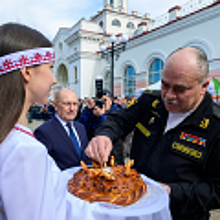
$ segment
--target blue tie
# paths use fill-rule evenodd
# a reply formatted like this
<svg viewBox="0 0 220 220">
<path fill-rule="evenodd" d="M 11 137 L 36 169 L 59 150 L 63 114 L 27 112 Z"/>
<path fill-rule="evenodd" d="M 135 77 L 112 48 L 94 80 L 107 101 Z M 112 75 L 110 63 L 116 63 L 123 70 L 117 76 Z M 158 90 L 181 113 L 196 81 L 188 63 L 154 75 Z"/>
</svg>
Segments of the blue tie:
<svg viewBox="0 0 220 220">
<path fill-rule="evenodd" d="M 74 133 L 72 128 L 71 123 L 67 123 L 66 126 L 68 127 L 70 135 L 70 138 L 79 156 L 80 159 L 81 157 L 81 149 L 79 145 L 78 141 L 75 134 Z"/>
</svg>

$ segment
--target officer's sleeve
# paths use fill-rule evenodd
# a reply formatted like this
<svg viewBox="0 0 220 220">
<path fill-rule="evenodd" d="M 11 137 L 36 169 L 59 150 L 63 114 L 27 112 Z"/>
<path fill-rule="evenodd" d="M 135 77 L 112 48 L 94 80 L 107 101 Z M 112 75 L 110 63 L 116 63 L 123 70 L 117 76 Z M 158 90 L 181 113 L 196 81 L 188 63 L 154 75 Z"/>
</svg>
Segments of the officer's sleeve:
<svg viewBox="0 0 220 220">
<path fill-rule="evenodd" d="M 220 134 L 216 139 L 216 141 L 211 145 L 212 150 L 208 158 L 207 162 L 204 166 L 204 172 L 201 172 L 201 180 L 193 183 L 181 182 L 168 184 L 171 188 L 171 197 L 170 195 L 171 203 L 171 210 L 174 212 L 173 215 L 180 213 L 184 215 L 195 213 L 206 212 L 212 209 L 219 209 L 220 205 Z"/>
<path fill-rule="evenodd" d="M 94 136 L 103 135 L 108 136 L 112 141 L 114 144 L 118 139 L 123 138 L 128 134 L 134 129 L 136 124 L 143 115 L 150 104 L 155 97 L 154 97 L 146 92 L 138 99 L 129 104 L 125 109 L 120 109 L 110 114 L 109 115 L 102 123 L 96 131 Z"/>
</svg>

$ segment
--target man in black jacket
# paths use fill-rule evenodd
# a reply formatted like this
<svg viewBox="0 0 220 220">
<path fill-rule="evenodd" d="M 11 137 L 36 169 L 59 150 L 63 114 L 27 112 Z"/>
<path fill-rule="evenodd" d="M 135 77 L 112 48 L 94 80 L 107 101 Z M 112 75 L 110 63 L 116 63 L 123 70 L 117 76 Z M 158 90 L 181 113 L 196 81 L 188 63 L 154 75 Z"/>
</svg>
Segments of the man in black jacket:
<svg viewBox="0 0 220 220">
<path fill-rule="evenodd" d="M 181 48 L 171 54 L 168 58 L 164 66 L 162 81 L 161 92 L 146 91 L 143 95 L 126 109 L 111 115 L 106 119 L 96 132 L 96 137 L 92 139 L 86 150 L 86 154 L 96 160 L 102 163 L 108 159 L 108 155 L 112 148 L 112 143 L 119 138 L 126 136 L 129 132 L 135 128 L 133 141 L 131 151 L 131 158 L 135 160 L 134 166 L 138 171 L 159 182 L 166 187 L 167 192 L 170 196 L 170 203 L 171 213 L 174 220 L 209 220 L 209 210 L 213 209 L 220 208 L 220 109 L 212 100 L 210 96 L 207 92 L 207 88 L 209 84 L 208 75 L 208 62 L 204 53 L 197 49 L 193 48 Z"/>
</svg>

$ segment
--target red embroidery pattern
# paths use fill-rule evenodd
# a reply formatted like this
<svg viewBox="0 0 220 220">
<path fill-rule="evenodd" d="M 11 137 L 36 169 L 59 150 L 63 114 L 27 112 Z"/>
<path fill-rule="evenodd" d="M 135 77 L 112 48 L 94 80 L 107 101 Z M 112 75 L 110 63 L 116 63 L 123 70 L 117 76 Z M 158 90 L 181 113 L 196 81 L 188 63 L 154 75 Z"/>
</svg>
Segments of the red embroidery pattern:
<svg viewBox="0 0 220 220">
<path fill-rule="evenodd" d="M 17 130 L 29 135 L 34 138 L 36 137 L 32 134 L 32 133 L 25 130 L 17 126 L 14 126 L 13 129 Z"/>
<path fill-rule="evenodd" d="M 10 54 L 0 58 L 0 75 L 25 66 L 29 66 L 43 63 L 50 62 L 54 62 L 55 60 L 55 54 L 52 49 L 53 48 L 48 48 L 48 50 L 45 49 L 47 48 L 38 48 L 36 49 L 18 52 L 13 54 Z"/>
</svg>

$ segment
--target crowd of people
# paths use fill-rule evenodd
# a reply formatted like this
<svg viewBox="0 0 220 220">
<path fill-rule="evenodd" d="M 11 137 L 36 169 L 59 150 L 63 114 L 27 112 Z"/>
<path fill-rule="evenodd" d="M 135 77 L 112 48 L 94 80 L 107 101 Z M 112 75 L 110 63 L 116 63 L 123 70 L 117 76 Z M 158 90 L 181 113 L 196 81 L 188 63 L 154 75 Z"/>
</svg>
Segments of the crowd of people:
<svg viewBox="0 0 220 220">
<path fill-rule="evenodd" d="M 8 23 L 0 26 L 0 60 L 2 68 L 0 72 L 0 89 L 1 93 L 0 110 L 0 153 L 1 157 L 0 166 L 1 181 L 0 188 L 0 219 L 5 220 L 20 219 L 25 220 L 70 219 L 70 214 L 77 206 L 67 206 L 67 180 L 63 170 L 79 165 L 81 159 L 90 165 L 92 159 L 102 164 L 108 161 L 110 154 L 115 155 L 118 164 L 123 163 L 123 143 L 132 132 L 132 145 L 130 150 L 130 157 L 135 160 L 134 167 L 137 171 L 159 182 L 169 195 L 170 199 L 170 209 L 173 220 L 209 220 L 209 210 L 220 208 L 220 106 L 215 103 L 207 91 L 209 83 L 208 75 L 209 67 L 206 55 L 201 51 L 195 48 L 180 48 L 169 55 L 165 63 L 163 71 L 161 91 L 146 91 L 137 99 L 130 98 L 126 101 L 118 97 L 114 98 L 109 90 L 103 89 L 101 96 L 80 100 L 75 92 L 68 88 L 64 88 L 57 92 L 51 107 L 53 114 L 33 133 L 27 126 L 27 116 L 33 103 L 37 103 L 48 111 L 47 100 L 52 86 L 57 82 L 51 70 L 55 61 L 54 53 L 51 42 L 40 32 L 27 26 L 15 23 Z"/>
<path fill-rule="evenodd" d="M 55 112 L 54 103 L 51 99 L 48 103 L 42 105 L 36 104 L 35 103 L 31 105 L 28 111 L 28 113 L 27 115 L 29 123 L 32 123 L 32 120 L 35 119 L 39 120 L 43 119 L 45 121 L 50 119 L 54 116 Z"/>
</svg>

